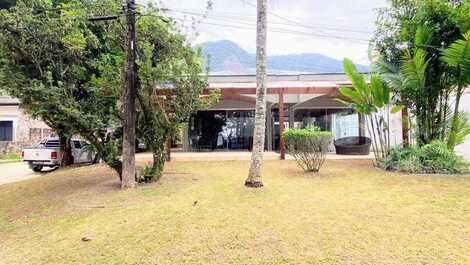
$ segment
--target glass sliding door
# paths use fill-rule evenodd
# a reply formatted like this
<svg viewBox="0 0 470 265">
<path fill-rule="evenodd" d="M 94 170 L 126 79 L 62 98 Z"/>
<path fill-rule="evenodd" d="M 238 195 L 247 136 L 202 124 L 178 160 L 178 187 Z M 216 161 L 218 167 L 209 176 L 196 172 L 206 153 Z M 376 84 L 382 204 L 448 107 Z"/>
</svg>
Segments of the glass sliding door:
<svg viewBox="0 0 470 265">
<path fill-rule="evenodd" d="M 201 111 L 191 117 L 189 124 L 189 144 L 192 151 L 206 151 L 229 150 L 251 150 L 253 141 L 254 119 L 254 111 L 246 110 L 231 110 L 229 111 Z"/>
<path fill-rule="evenodd" d="M 253 137 L 254 125 L 255 121 L 254 116 L 255 116 L 254 111 L 227 111 L 227 121 L 225 131 L 227 135 L 228 143 L 228 150 L 251 150 L 253 141 Z"/>
<path fill-rule="evenodd" d="M 359 115 L 352 110 L 342 110 L 333 114 L 332 119 L 332 132 L 334 133 L 335 139 L 354 136 L 359 136 Z"/>
<path fill-rule="evenodd" d="M 226 125 L 226 111 L 201 111 L 191 117 L 189 127 L 189 144 L 191 149 L 195 151 L 213 151 L 219 149 L 226 149 L 226 139 L 224 136 L 224 128 Z"/>
<path fill-rule="evenodd" d="M 279 124 L 279 109 L 277 108 L 273 108 L 271 114 L 272 112 L 272 131 L 273 135 L 272 139 L 273 143 L 273 150 L 279 150 L 280 146 Z M 284 111 L 284 128 L 288 130 L 290 122 L 289 105 L 286 105 Z"/>
</svg>

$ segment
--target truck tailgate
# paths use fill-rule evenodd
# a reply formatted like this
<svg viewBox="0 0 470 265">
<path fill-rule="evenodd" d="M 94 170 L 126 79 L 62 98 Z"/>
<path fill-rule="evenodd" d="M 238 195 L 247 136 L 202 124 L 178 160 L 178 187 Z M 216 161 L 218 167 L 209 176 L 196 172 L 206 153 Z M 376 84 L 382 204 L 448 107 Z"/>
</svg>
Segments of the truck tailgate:
<svg viewBox="0 0 470 265">
<path fill-rule="evenodd" d="M 58 151 L 53 149 L 41 148 L 36 149 L 30 148 L 32 149 L 24 149 L 23 152 L 23 160 L 26 161 L 50 161 L 51 159 L 51 154 L 53 151 L 56 152 Z"/>
</svg>

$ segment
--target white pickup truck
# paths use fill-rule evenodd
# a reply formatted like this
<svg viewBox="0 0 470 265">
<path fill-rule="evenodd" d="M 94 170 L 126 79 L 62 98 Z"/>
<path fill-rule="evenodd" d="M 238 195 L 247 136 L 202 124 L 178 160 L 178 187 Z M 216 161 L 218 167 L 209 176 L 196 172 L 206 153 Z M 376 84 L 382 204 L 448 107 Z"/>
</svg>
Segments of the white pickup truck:
<svg viewBox="0 0 470 265">
<path fill-rule="evenodd" d="M 22 156 L 23 161 L 28 162 L 31 169 L 36 172 L 40 172 L 45 167 L 53 168 L 61 166 L 62 153 L 60 149 L 60 143 L 58 138 L 45 138 L 33 147 L 29 148 L 23 149 Z M 71 142 L 73 159 L 75 164 L 88 163 L 92 163 L 96 162 L 96 153 L 91 150 L 88 143 L 82 140 L 74 139 Z"/>
</svg>

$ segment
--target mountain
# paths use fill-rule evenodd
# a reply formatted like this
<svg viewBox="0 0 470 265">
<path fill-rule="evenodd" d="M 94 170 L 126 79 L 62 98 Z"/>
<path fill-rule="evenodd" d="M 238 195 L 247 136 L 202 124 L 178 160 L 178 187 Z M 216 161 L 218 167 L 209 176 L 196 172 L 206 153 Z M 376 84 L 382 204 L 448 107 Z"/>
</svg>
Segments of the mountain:
<svg viewBox="0 0 470 265">
<path fill-rule="evenodd" d="M 224 40 L 221 41 L 201 43 L 202 52 L 206 67 L 209 63 L 209 69 L 211 74 L 254 74 L 256 71 L 256 55 L 249 53 L 232 41 Z M 343 73 L 342 61 L 321 54 L 311 53 L 304 53 L 302 54 L 278 55 L 268 56 L 267 60 L 268 70 L 269 74 L 288 74 L 311 73 Z M 368 72 L 370 67 L 362 65 L 357 65 L 359 72 Z"/>
</svg>

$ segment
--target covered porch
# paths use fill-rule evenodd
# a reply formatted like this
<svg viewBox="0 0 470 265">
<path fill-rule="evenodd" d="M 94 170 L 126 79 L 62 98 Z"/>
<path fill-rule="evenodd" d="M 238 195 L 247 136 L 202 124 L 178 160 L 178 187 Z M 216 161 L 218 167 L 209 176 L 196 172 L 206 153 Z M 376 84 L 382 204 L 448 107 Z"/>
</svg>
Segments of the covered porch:
<svg viewBox="0 0 470 265">
<path fill-rule="evenodd" d="M 175 148 L 172 150 L 171 159 L 173 161 L 250 161 L 251 157 L 251 152 L 247 151 L 237 151 L 215 152 L 186 152 L 179 148 Z M 373 159 L 373 154 L 365 156 L 353 156 L 337 155 L 333 153 L 327 156 L 327 160 L 352 160 Z M 279 160 L 280 158 L 279 153 L 274 151 L 264 151 L 264 160 Z M 136 155 L 136 156 L 139 161 L 146 161 L 150 162 L 153 158 L 151 153 L 140 153 Z M 285 160 L 295 160 L 292 156 L 286 154 Z"/>
<path fill-rule="evenodd" d="M 279 81 L 272 77 L 268 83 L 266 98 L 267 113 L 266 118 L 266 139 L 265 146 L 267 152 L 278 151 L 275 157 L 286 158 L 284 142 L 282 138 L 283 131 L 287 128 L 301 128 L 313 125 L 325 130 L 332 131 L 336 138 L 364 135 L 363 118 L 334 99 L 338 96 L 338 89 L 343 85 L 350 85 L 339 77 L 323 76 L 315 76 L 318 80 L 303 80 L 299 75 L 297 80 Z M 219 89 L 221 94 L 220 101 L 216 104 L 205 110 L 200 111 L 192 116 L 182 135 L 182 148 L 183 152 L 250 151 L 252 146 L 256 99 L 256 84 L 240 77 L 234 82 L 227 82 L 223 80 L 211 80 L 209 89 Z M 332 145 L 331 151 L 335 151 Z"/>
</svg>

